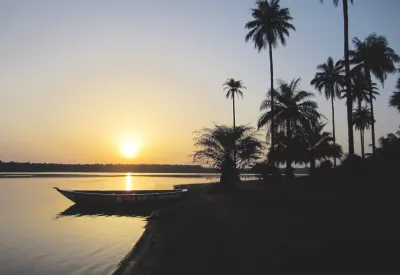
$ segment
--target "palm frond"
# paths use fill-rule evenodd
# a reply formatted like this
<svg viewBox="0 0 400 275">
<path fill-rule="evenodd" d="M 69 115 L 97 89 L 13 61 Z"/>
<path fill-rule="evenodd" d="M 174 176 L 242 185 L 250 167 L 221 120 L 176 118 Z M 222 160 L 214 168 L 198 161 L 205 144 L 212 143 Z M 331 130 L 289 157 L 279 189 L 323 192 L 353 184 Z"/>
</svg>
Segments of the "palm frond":
<svg viewBox="0 0 400 275">
<path fill-rule="evenodd" d="M 234 148 L 237 147 L 237 160 L 239 164 L 239 169 L 243 169 L 258 159 L 262 154 L 262 143 L 257 138 L 257 133 L 253 128 L 246 125 L 237 126 L 235 132 L 232 127 L 215 125 L 215 128 L 205 128 L 195 132 L 194 144 L 197 149 L 193 155 L 193 162 L 210 165 L 220 171 L 224 169 L 224 167 L 234 164 Z"/>
<path fill-rule="evenodd" d="M 400 111 L 400 91 L 395 91 L 390 97 L 389 102 L 389 106 L 392 107 L 396 108 L 398 111 L 399 113 Z"/>
<path fill-rule="evenodd" d="M 232 78 L 228 78 L 223 84 L 223 90 L 226 91 L 226 98 L 232 98 L 236 95 L 243 97 L 243 93 L 242 90 L 246 88 L 241 80 L 236 80 Z"/>
<path fill-rule="evenodd" d="M 249 21 L 245 24 L 245 28 L 249 30 L 245 37 L 245 41 L 247 42 L 251 40 L 254 44 L 254 46 L 259 52 L 264 49 L 269 45 L 273 47 L 278 47 L 278 40 L 282 45 L 286 45 L 286 39 L 289 35 L 289 30 L 295 30 L 295 27 L 289 22 L 293 19 L 290 15 L 289 9 L 280 7 L 280 0 L 271 0 L 267 1 L 261 0 L 256 1 L 256 8 L 252 8 L 252 14 L 253 20 Z"/>
</svg>

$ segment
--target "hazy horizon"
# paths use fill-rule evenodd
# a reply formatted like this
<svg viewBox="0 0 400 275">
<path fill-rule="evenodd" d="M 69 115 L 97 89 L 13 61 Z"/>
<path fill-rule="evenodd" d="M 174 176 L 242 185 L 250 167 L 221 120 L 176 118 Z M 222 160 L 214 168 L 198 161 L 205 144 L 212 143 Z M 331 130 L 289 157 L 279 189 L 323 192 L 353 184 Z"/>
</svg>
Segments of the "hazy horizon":
<svg viewBox="0 0 400 275">
<path fill-rule="evenodd" d="M 17 0 L 0 2 L 0 80 L 0 112 L 1 122 L 0 161 L 57 163 L 190 164 L 193 150 L 193 131 L 216 124 L 232 124 L 232 102 L 226 99 L 221 85 L 228 78 L 241 79 L 247 88 L 242 99 L 236 101 L 236 123 L 256 125 L 260 114 L 259 107 L 269 87 L 269 60 L 267 51 L 257 53 L 252 43 L 245 43 L 245 23 L 251 19 L 251 10 L 254 6 L 255 0 L 187 1 L 114 1 L 98 0 L 86 1 Z M 316 66 L 326 61 L 330 55 L 336 60 L 343 57 L 343 19 L 341 5 L 336 9 L 330 0 L 325 0 L 323 5 L 317 1 L 281 0 L 281 6 L 289 8 L 297 31 L 290 34 L 285 48 L 281 46 L 274 51 L 275 78 L 287 81 L 300 76 L 302 88 L 314 92 L 321 111 L 328 120 L 325 131 L 331 131 L 331 103 L 308 84 L 316 72 Z M 372 32 L 386 36 L 392 48 L 400 54 L 400 34 L 397 29 L 397 12 L 400 7 L 399 0 L 357 1 L 349 7 L 349 37 L 363 39 Z M 398 73 L 388 77 L 384 87 L 378 84 L 380 95 L 375 102 L 376 137 L 397 131 L 400 121 L 396 108 L 388 108 L 388 101 L 398 77 Z M 347 128 L 345 100 L 335 102 L 337 141 L 347 153 Z M 118 149 L 120 142 L 132 140 L 141 145 L 135 159 L 125 158 Z M 354 131 L 356 153 L 360 155 L 359 132 Z M 366 153 L 370 152 L 370 132 L 366 131 Z"/>
</svg>

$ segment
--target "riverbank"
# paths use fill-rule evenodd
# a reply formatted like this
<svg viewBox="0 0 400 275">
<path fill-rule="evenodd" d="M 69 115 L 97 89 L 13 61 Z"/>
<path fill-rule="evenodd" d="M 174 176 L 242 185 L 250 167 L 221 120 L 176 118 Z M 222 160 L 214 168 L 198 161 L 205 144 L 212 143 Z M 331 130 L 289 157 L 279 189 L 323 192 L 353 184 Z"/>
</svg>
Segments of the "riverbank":
<svg viewBox="0 0 400 275">
<path fill-rule="evenodd" d="M 368 190 L 357 189 L 358 198 L 343 194 L 342 190 L 310 192 L 277 187 L 270 188 L 263 186 L 257 189 L 257 182 L 247 185 L 253 186 L 228 195 L 211 195 L 204 192 L 209 186 L 199 186 L 192 188 L 188 197 L 159 211 L 156 218 L 149 220 L 139 248 L 124 260 L 115 274 L 121 275 L 132 274 L 297 274 L 388 274 L 397 268 L 394 263 L 399 255 L 398 248 L 399 240 L 396 222 L 397 213 L 384 207 L 384 193 L 371 194 Z"/>
</svg>

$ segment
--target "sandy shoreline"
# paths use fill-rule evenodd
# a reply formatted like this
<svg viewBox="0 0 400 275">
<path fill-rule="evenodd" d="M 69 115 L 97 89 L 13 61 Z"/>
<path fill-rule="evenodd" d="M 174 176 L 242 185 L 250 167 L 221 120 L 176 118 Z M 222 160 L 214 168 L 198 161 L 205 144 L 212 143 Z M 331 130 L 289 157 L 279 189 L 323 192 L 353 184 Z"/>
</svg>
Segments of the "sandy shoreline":
<svg viewBox="0 0 400 275">
<path fill-rule="evenodd" d="M 315 192 L 308 196 L 303 192 L 283 190 L 269 190 L 247 191 L 225 196 L 215 195 L 199 194 L 203 186 L 198 185 L 185 200 L 172 204 L 160 210 L 157 218 L 149 220 L 144 233 L 139 242 L 125 258 L 114 274 L 119 275 L 138 274 L 293 274 L 301 272 L 301 274 L 371 274 L 384 273 L 387 268 L 394 268 L 393 263 L 389 262 L 391 248 L 400 244 L 399 237 L 395 237 L 398 227 L 387 221 L 387 217 L 394 214 L 382 210 L 380 203 L 369 204 L 369 200 L 381 201 L 380 197 L 367 191 L 359 193 L 359 197 L 365 197 L 355 203 L 351 196 L 340 195 L 341 191 L 327 196 Z M 385 233 L 377 232 L 383 225 Z"/>
</svg>

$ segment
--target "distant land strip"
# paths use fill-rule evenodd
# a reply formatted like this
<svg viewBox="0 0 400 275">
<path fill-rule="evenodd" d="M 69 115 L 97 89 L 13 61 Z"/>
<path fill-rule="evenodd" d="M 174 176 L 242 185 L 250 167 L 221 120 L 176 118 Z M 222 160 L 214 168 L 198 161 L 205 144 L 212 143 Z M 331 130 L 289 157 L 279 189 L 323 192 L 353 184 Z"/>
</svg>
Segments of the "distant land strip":
<svg viewBox="0 0 400 275">
<path fill-rule="evenodd" d="M 207 174 L 212 174 L 217 173 L 217 169 L 205 167 L 198 165 L 161 164 L 68 164 L 46 163 L 14 162 L 4 162 L 0 161 L 0 173 L 34 173 L 38 172 L 55 173 L 69 173 L 63 176 L 72 176 L 73 173 L 146 173 L 151 174 L 155 173 L 162 174 L 174 173 L 185 174 L 183 173 L 193 174 L 202 173 Z M 308 168 L 295 168 L 295 174 L 308 174 Z M 186 177 L 190 176 L 195 177 L 199 177 L 199 175 L 169 175 L 167 176 Z M 244 170 L 241 174 L 250 174 L 254 173 L 250 168 Z M 18 174 L 22 177 L 36 176 L 34 174 Z M 79 175 L 75 174 L 74 176 L 96 176 L 83 174 Z M 120 175 L 114 175 L 98 175 L 101 176 L 122 176 Z M 56 176 L 49 174 L 42 174 L 42 176 Z M 213 176 L 211 175 L 200 175 L 202 177 Z M 150 175 L 152 176 L 164 176 L 166 175 Z M 16 175 L 12 175 L 8 174 L 8 176 L 18 176 Z M 1 178 L 5 175 L 0 175 Z M 145 176 L 151 176 L 149 175 L 142 175 Z"/>
<path fill-rule="evenodd" d="M 15 162 L 4 162 L 0 161 L 0 172 L 100 172 L 123 173 L 131 172 L 132 173 L 216 173 L 217 171 L 213 168 L 208 168 L 197 165 L 160 164 L 68 164 L 46 163 Z"/>
</svg>

